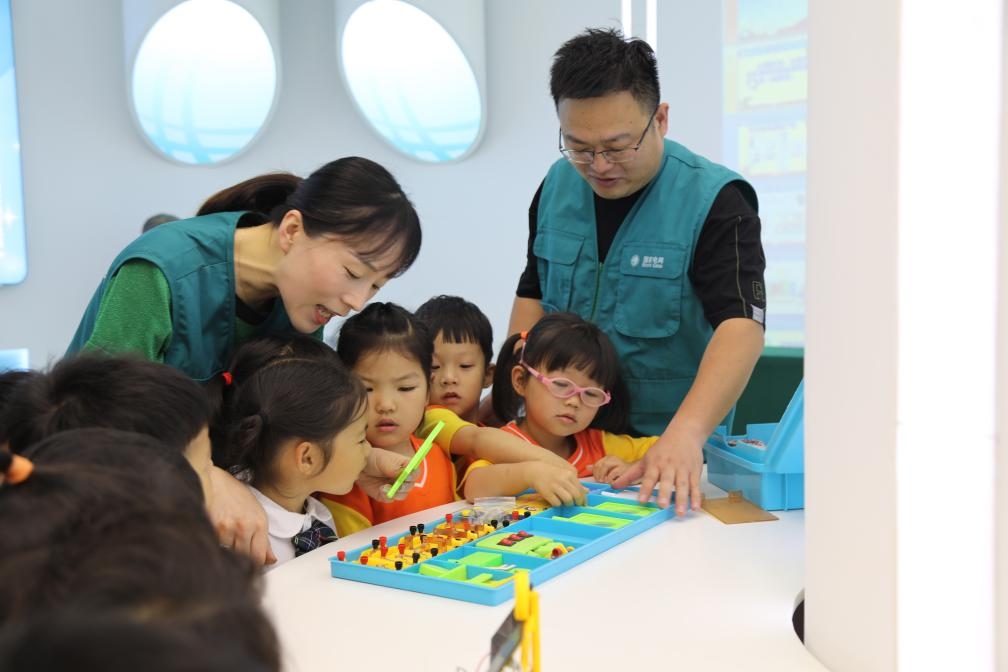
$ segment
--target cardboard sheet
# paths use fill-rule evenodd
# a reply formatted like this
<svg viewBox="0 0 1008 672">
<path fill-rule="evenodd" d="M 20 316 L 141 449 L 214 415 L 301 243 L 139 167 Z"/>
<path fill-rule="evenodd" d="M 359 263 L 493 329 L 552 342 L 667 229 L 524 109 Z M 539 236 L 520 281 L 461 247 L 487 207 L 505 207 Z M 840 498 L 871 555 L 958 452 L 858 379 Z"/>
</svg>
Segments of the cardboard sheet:
<svg viewBox="0 0 1008 672">
<path fill-rule="evenodd" d="M 705 497 L 702 503 L 702 508 L 710 514 L 727 524 L 757 522 L 779 520 L 776 516 L 764 510 L 755 504 L 743 498 L 741 491 L 733 491 L 728 493 L 728 497 L 711 499 Z"/>
</svg>

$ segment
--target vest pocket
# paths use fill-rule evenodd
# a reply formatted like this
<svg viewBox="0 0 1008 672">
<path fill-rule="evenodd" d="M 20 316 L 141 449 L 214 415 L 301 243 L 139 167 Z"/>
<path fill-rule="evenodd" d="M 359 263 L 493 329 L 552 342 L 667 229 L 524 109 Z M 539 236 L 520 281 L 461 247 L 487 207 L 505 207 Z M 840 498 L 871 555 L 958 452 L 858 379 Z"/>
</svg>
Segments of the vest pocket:
<svg viewBox="0 0 1008 672">
<path fill-rule="evenodd" d="M 570 308 L 575 266 L 585 238 L 554 230 L 540 229 L 533 244 L 533 252 L 537 259 L 543 308 L 548 312 L 566 311 Z"/>
<path fill-rule="evenodd" d="M 674 335 L 679 328 L 682 296 L 682 288 L 687 252 L 682 246 L 665 244 L 639 243 L 624 245 L 620 251 L 617 301 L 614 313 L 614 326 L 619 333 L 634 338 L 660 338 Z"/>
</svg>

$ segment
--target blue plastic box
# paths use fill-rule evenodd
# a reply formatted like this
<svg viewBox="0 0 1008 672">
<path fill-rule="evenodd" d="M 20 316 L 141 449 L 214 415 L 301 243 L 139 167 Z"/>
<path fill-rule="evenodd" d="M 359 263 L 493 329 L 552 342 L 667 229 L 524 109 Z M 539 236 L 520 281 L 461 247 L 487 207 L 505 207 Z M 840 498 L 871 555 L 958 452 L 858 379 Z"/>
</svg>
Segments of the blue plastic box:
<svg viewBox="0 0 1008 672">
<path fill-rule="evenodd" d="M 708 480 L 714 485 L 726 491 L 741 491 L 744 498 L 769 511 L 804 508 L 804 423 L 803 380 L 798 386 L 779 423 L 749 424 L 745 435 L 731 436 L 713 434 L 705 446 Z"/>
<path fill-rule="evenodd" d="M 555 507 L 516 522 L 498 531 L 510 533 L 525 532 L 547 538 L 574 549 L 552 559 L 508 552 L 506 547 L 481 545 L 497 534 L 472 541 L 445 553 L 399 570 L 363 565 L 358 562 L 362 552 L 372 550 L 368 546 L 349 551 L 342 562 L 336 557 L 329 558 L 332 577 L 352 580 L 488 605 L 500 604 L 514 597 L 513 571 L 528 570 L 532 585 L 537 585 L 634 536 L 671 518 L 674 508 L 662 509 L 651 503 L 644 504 L 612 495 L 610 489 L 597 487 L 588 494 L 585 507 Z M 477 553 L 498 556 L 503 569 L 488 565 L 470 565 L 466 559 Z M 620 505 L 644 508 L 642 515 L 620 512 Z M 570 520 L 591 520 L 594 515 L 608 520 L 608 524 L 594 524 Z M 430 572 L 442 572 L 457 578 L 433 577 Z M 442 520 L 424 524 L 431 530 Z M 480 576 L 486 583 L 470 582 Z"/>
</svg>

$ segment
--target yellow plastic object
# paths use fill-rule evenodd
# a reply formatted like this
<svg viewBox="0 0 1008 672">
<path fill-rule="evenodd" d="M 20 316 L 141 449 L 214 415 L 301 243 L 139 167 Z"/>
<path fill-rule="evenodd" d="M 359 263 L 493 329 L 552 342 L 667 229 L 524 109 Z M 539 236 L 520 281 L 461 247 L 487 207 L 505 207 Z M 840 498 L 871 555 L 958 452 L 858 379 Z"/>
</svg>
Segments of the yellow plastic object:
<svg viewBox="0 0 1008 672">
<path fill-rule="evenodd" d="M 538 594 L 530 587 L 528 571 L 516 571 L 514 576 L 515 588 L 515 600 L 514 617 L 516 621 L 523 623 L 521 642 L 521 671 L 540 672 L 539 603 Z"/>
</svg>

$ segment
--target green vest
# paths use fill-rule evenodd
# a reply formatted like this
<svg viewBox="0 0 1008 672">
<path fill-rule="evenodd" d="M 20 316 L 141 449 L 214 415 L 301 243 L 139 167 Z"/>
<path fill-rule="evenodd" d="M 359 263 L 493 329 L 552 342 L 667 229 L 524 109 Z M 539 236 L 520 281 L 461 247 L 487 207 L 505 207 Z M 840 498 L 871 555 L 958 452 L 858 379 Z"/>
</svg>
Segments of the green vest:
<svg viewBox="0 0 1008 672">
<path fill-rule="evenodd" d="M 163 360 L 198 381 L 205 381 L 226 370 L 235 345 L 235 318 L 234 233 L 241 212 L 215 214 L 163 224 L 136 239 L 117 256 L 91 300 L 68 350 L 70 354 L 82 349 L 92 333 L 107 282 L 126 261 L 141 259 L 156 265 L 166 277 L 171 293 L 172 335 Z M 271 312 L 257 329 L 259 333 L 294 332 L 282 302 L 278 296 Z"/>
<path fill-rule="evenodd" d="M 620 356 L 631 397 L 631 422 L 636 430 L 650 436 L 662 433 L 693 383 L 701 358 L 713 332 L 687 275 L 693 260 L 693 251 L 716 195 L 726 184 L 736 181 L 755 209 L 756 193 L 739 175 L 692 152 L 671 140 L 665 140 L 664 160 L 658 174 L 645 189 L 618 230 L 604 263 L 599 262 L 593 193 L 589 185 L 565 159 L 558 160 L 549 170 L 543 185 L 538 208 L 537 234 L 532 247 L 538 263 L 543 308 L 548 312 L 569 311 L 595 323 L 609 336 Z"/>
</svg>

